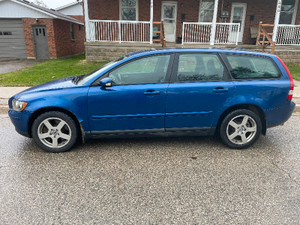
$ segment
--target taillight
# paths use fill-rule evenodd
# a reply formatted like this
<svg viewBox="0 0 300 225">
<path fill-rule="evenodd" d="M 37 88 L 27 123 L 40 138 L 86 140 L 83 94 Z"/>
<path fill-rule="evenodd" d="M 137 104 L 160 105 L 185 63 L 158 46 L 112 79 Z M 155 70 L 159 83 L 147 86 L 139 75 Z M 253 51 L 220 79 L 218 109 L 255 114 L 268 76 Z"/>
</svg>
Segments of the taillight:
<svg viewBox="0 0 300 225">
<path fill-rule="evenodd" d="M 292 100 L 293 96 L 294 86 L 294 82 L 291 74 L 289 70 L 282 60 L 277 56 L 276 56 L 281 63 L 284 68 L 286 71 L 289 77 L 290 81 L 290 88 L 287 99 L 290 100 Z"/>
</svg>

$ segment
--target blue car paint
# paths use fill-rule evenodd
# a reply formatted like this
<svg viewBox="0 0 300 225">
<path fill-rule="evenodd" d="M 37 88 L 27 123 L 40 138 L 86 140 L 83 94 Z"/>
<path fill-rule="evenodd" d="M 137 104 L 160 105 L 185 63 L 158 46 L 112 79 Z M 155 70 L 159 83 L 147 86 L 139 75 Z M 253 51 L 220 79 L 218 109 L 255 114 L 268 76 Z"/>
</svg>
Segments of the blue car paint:
<svg viewBox="0 0 300 225">
<path fill-rule="evenodd" d="M 89 91 L 88 98 L 89 115 L 90 130 L 94 132 L 107 131 L 129 130 L 140 129 L 138 130 L 149 129 L 164 129 L 165 100 L 168 84 L 164 83 L 160 84 L 149 84 L 113 86 L 109 88 L 103 89 L 98 86 L 91 87 Z M 145 93 L 150 90 L 154 90 L 160 93 L 151 95 L 151 92 Z"/>
<path fill-rule="evenodd" d="M 155 131 L 166 131 L 178 128 L 215 128 L 220 117 L 228 108 L 241 104 L 252 104 L 262 109 L 266 116 L 266 123 L 268 127 L 285 122 L 290 116 L 295 106 L 293 102 L 287 100 L 290 83 L 288 75 L 279 61 L 275 56 L 262 53 L 212 49 L 169 49 L 165 50 L 148 51 L 132 54 L 123 60 L 115 63 L 109 68 L 103 70 L 92 79 L 78 86 L 72 81 L 73 77 L 66 78 L 36 86 L 13 96 L 9 101 L 9 115 L 17 130 L 24 135 L 30 136 L 29 120 L 35 111 L 47 108 L 58 108 L 66 110 L 73 114 L 81 124 L 84 131 L 88 135 L 91 131 L 96 133 L 117 132 L 128 130 Z M 98 79 L 112 69 L 135 58 L 151 55 L 168 53 L 172 54 L 185 52 L 218 53 L 231 53 L 258 55 L 272 58 L 280 70 L 282 77 L 276 80 L 256 81 L 229 81 L 194 83 L 170 83 L 139 85 L 130 85 L 114 86 L 105 90 L 98 86 L 90 86 Z M 28 105 L 24 111 L 19 113 L 12 110 L 12 99 L 27 101 Z M 213 90 L 218 87 L 228 88 L 228 92 L 213 93 Z M 159 95 L 143 95 L 148 90 L 158 91 Z"/>
</svg>

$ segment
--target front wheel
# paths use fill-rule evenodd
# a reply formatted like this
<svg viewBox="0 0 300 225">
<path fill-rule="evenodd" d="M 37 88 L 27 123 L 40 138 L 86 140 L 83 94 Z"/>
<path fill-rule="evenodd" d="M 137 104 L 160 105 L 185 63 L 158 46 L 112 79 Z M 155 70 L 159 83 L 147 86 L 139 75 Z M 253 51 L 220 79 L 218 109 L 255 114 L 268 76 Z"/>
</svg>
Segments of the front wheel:
<svg viewBox="0 0 300 225">
<path fill-rule="evenodd" d="M 220 136 L 224 144 L 231 148 L 238 149 L 244 149 L 249 147 L 256 142 L 260 135 L 261 134 L 262 126 L 261 120 L 259 116 L 253 112 L 249 110 L 243 109 L 239 109 L 241 110 L 236 110 L 228 114 L 224 119 L 221 124 L 220 129 Z"/>
<path fill-rule="evenodd" d="M 68 151 L 75 143 L 77 138 L 77 132 L 76 125 L 73 119 L 67 115 L 61 112 L 54 111 L 50 112 L 47 112 L 37 117 L 33 124 L 32 129 L 32 134 L 33 138 L 39 147 L 46 151 L 56 153 Z"/>
</svg>

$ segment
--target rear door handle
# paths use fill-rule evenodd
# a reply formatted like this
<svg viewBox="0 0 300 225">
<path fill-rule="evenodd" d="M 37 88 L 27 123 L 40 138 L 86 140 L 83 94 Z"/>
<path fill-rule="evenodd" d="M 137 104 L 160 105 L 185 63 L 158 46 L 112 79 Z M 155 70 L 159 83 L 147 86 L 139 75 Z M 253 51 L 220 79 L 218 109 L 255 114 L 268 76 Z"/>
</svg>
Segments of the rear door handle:
<svg viewBox="0 0 300 225">
<path fill-rule="evenodd" d="M 230 91 L 228 89 L 228 88 L 221 87 L 217 87 L 213 89 L 213 92 L 218 93 L 222 93 Z"/>
<path fill-rule="evenodd" d="M 144 92 L 144 95 L 159 95 L 160 93 L 160 91 L 150 90 L 146 90 L 148 91 Z"/>
</svg>

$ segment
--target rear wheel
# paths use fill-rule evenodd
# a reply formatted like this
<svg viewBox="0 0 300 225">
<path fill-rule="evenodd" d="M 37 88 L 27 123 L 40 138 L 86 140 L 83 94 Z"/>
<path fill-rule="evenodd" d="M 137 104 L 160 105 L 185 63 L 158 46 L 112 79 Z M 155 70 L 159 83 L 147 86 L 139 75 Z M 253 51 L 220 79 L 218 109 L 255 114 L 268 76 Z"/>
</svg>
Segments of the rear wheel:
<svg viewBox="0 0 300 225">
<path fill-rule="evenodd" d="M 228 114 L 224 119 L 220 127 L 220 136 L 224 144 L 231 148 L 238 149 L 243 149 L 249 147 L 256 142 L 260 135 L 261 134 L 262 126 L 261 120 L 259 116 L 253 112 L 249 110 L 243 109 L 239 109 L 241 110 L 236 110 Z"/>
<path fill-rule="evenodd" d="M 32 128 L 32 134 L 33 138 L 39 147 L 46 151 L 56 153 L 68 151 L 75 143 L 77 138 L 77 132 L 76 125 L 72 118 L 65 114 L 61 112 L 54 111 L 52 112 L 48 112 L 40 115 L 34 122 Z"/>
</svg>

